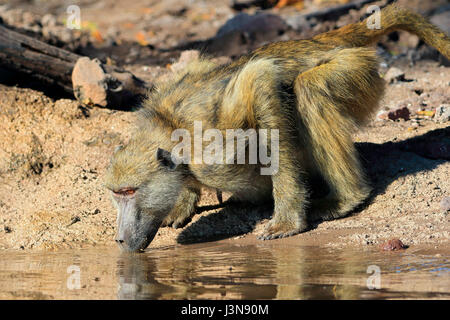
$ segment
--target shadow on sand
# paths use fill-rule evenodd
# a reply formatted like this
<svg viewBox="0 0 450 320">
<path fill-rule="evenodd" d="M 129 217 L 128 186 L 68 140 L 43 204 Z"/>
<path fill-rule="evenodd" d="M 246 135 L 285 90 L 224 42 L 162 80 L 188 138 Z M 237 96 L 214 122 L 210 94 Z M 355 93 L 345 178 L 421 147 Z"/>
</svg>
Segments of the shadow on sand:
<svg viewBox="0 0 450 320">
<path fill-rule="evenodd" d="M 422 135 L 398 142 L 388 142 L 380 144 L 370 143 L 355 143 L 366 173 L 373 187 L 373 191 L 366 201 L 350 214 L 354 215 L 359 213 L 372 203 L 376 196 L 383 193 L 392 182 L 401 177 L 423 171 L 433 170 L 437 166 L 450 160 L 450 127 L 433 130 Z M 251 232 L 259 221 L 270 218 L 273 212 L 273 205 L 269 205 L 258 207 L 228 206 L 216 212 L 202 217 L 197 221 L 187 226 L 180 234 L 177 240 L 181 243 L 193 243 L 211 241 L 228 238 Z M 313 224 L 312 228 L 316 228 L 318 224 Z"/>
</svg>

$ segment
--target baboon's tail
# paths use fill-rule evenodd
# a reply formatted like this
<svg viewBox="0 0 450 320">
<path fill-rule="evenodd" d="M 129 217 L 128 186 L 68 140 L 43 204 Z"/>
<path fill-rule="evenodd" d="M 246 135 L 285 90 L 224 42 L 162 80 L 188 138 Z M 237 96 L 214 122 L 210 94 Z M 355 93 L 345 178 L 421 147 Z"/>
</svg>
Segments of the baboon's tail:
<svg viewBox="0 0 450 320">
<path fill-rule="evenodd" d="M 450 37 L 422 16 L 407 9 L 401 8 L 395 4 L 391 4 L 383 9 L 379 12 L 379 24 L 377 24 L 377 12 L 363 21 L 345 26 L 339 29 L 335 30 L 317 36 L 313 39 L 328 43 L 333 43 L 337 46 L 345 46 L 360 47 L 369 45 L 379 40 L 381 36 L 385 35 L 398 30 L 404 30 L 416 35 L 426 43 L 435 48 L 448 59 L 450 59 Z"/>
</svg>

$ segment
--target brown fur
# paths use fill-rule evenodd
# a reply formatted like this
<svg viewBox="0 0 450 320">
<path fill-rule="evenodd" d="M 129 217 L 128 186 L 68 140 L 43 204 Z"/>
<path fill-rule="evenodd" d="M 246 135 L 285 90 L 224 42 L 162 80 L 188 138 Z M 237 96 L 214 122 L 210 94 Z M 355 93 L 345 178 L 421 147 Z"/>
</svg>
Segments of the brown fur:
<svg viewBox="0 0 450 320">
<path fill-rule="evenodd" d="M 274 215 L 260 238 L 267 239 L 287 236 L 307 230 L 309 219 L 330 219 L 344 216 L 362 202 L 370 192 L 351 138 L 352 131 L 367 121 L 377 108 L 384 89 L 384 82 L 379 75 L 377 58 L 374 50 L 366 47 L 393 30 L 405 30 L 416 34 L 429 44 L 435 46 L 445 57 L 450 58 L 450 38 L 417 14 L 392 5 L 381 11 L 381 29 L 368 29 L 365 20 L 318 36 L 310 40 L 287 41 L 267 45 L 225 66 L 216 66 L 206 59 L 190 64 L 186 70 L 173 76 L 172 80 L 158 86 L 144 104 L 139 128 L 127 146 L 114 154 L 107 179 L 107 185 L 112 191 L 124 188 L 138 188 L 142 185 L 163 186 L 169 200 L 164 220 L 165 225 L 181 226 L 193 214 L 200 187 L 205 186 L 233 193 L 235 200 L 259 203 L 272 195 L 275 203 Z M 260 176 L 257 165 L 216 165 L 196 164 L 182 165 L 171 171 L 155 155 L 158 148 L 170 151 L 178 143 L 170 140 L 173 129 L 184 128 L 193 133 L 194 120 L 202 121 L 203 129 L 216 128 L 221 130 L 254 128 L 279 129 L 280 139 L 279 151 L 280 157 L 279 172 L 272 176 Z M 322 175 L 331 190 L 326 199 L 321 199 L 308 217 L 309 193 L 306 181 L 314 175 Z M 151 214 L 153 208 L 147 208 L 147 214 Z"/>
</svg>

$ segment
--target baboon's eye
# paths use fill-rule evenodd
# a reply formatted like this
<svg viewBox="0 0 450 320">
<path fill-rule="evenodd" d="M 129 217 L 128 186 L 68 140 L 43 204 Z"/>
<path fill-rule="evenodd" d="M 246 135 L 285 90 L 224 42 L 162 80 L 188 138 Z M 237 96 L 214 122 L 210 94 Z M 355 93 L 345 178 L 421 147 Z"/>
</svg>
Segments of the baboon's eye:
<svg viewBox="0 0 450 320">
<path fill-rule="evenodd" d="M 117 196 L 125 196 L 129 197 L 134 195 L 136 191 L 136 189 L 130 188 L 123 188 L 116 191 L 113 191 L 114 195 Z"/>
</svg>

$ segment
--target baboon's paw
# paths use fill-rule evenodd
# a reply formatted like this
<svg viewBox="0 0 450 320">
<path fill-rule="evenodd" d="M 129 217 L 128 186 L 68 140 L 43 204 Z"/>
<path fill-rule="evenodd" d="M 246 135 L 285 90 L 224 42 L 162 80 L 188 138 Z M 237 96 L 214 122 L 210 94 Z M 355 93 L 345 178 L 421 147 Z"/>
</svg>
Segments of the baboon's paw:
<svg viewBox="0 0 450 320">
<path fill-rule="evenodd" d="M 182 228 L 187 225 L 187 224 L 191 222 L 191 217 L 187 217 L 189 218 L 178 219 L 173 222 L 172 227 L 175 228 Z"/>
<path fill-rule="evenodd" d="M 190 216 L 186 217 L 179 217 L 175 219 L 171 218 L 172 217 L 167 217 L 164 221 L 161 226 L 164 227 L 171 227 L 176 229 L 177 228 L 182 228 L 185 226 L 192 220 Z"/>
<path fill-rule="evenodd" d="M 330 210 L 311 210 L 313 211 L 309 213 L 308 217 L 308 221 L 312 223 L 314 222 L 327 221 L 336 219 L 337 214 L 334 212 Z"/>
<path fill-rule="evenodd" d="M 275 221 L 272 219 L 265 228 L 263 232 L 258 237 L 259 240 L 270 240 L 278 238 L 283 238 L 291 236 L 306 231 L 307 228 L 306 225 L 294 226 L 293 225 Z"/>
</svg>

